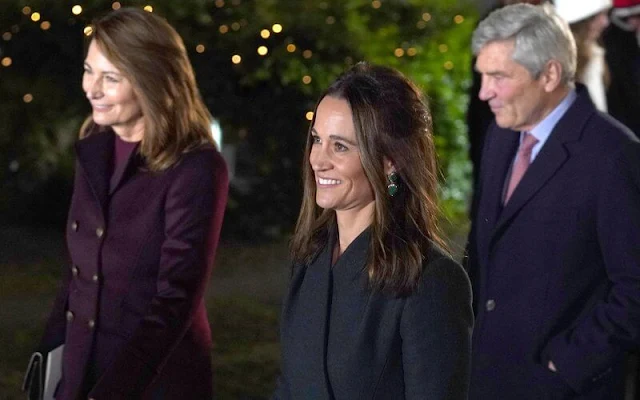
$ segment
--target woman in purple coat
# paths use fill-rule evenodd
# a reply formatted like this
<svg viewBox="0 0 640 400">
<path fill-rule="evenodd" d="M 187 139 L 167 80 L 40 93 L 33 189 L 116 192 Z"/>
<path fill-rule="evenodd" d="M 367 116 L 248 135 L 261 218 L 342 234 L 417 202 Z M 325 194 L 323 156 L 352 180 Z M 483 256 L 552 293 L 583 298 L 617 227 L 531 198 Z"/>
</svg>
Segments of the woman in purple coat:
<svg viewBox="0 0 640 400">
<path fill-rule="evenodd" d="M 203 294 L 210 274 L 221 227 L 228 189 L 228 177 L 225 163 L 216 148 L 209 128 L 211 118 L 197 89 L 194 73 L 181 38 L 165 20 L 151 13 L 136 9 L 120 9 L 93 22 L 93 32 L 85 61 L 82 85 L 93 111 L 83 126 L 75 149 L 77 157 L 75 180 L 66 233 L 71 262 L 65 270 L 63 282 L 39 348 L 46 353 L 64 342 L 61 380 L 56 393 L 57 400 L 94 399 L 208 399 L 212 398 L 211 341 Z"/>
</svg>

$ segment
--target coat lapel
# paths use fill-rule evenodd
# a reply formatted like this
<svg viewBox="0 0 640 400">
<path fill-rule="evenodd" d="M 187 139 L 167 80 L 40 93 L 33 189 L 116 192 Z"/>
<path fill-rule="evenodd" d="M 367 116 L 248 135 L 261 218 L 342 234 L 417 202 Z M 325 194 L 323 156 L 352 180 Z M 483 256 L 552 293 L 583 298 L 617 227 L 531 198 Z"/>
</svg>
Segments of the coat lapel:
<svg viewBox="0 0 640 400">
<path fill-rule="evenodd" d="M 507 222 L 511 220 L 524 205 L 542 188 L 546 182 L 554 176 L 556 172 L 564 163 L 568 158 L 568 154 L 562 143 L 554 139 L 553 134 L 547 141 L 543 148 L 534 161 L 529 167 L 513 193 L 509 201 L 505 206 L 496 224 L 493 237 L 504 227 Z"/>
<path fill-rule="evenodd" d="M 105 132 L 97 132 L 77 142 L 75 146 L 77 159 L 82 169 L 85 173 L 85 177 L 99 206 L 104 216 L 107 203 L 110 172 L 114 148 L 114 133 L 109 131 Z"/>
<path fill-rule="evenodd" d="M 133 150 L 127 161 L 118 166 L 111 176 L 110 181 L 109 190 L 108 194 L 111 195 L 121 186 L 121 184 L 137 170 L 137 168 L 143 164 L 143 160 L 142 156 L 138 153 L 139 145 L 137 145 Z"/>
<path fill-rule="evenodd" d="M 331 265 L 333 244 L 335 240 L 335 234 L 330 234 L 327 245 L 307 268 L 300 268 L 292 279 L 292 284 L 297 285 L 296 281 L 303 280 L 300 290 L 304 292 L 304 299 L 314 299 L 310 302 L 304 302 L 304 310 L 298 311 L 307 323 L 296 326 L 294 335 L 297 337 L 296 341 L 305 348 L 298 349 L 305 352 L 308 361 L 303 374 L 305 382 L 299 382 L 301 387 L 305 387 L 308 395 L 314 398 L 331 398 L 327 373 L 326 355 L 328 322 L 331 291 Z"/>
<path fill-rule="evenodd" d="M 595 108 L 589 97 L 587 90 L 583 85 L 577 84 L 577 98 L 564 115 L 558 122 L 538 155 L 525 174 L 513 193 L 511 198 L 500 215 L 491 235 L 492 239 L 490 245 L 494 243 L 507 226 L 524 206 L 534 197 L 557 172 L 570 157 L 567 144 L 578 141 L 590 116 L 595 112 Z"/>
<path fill-rule="evenodd" d="M 482 238 L 490 238 L 494 227 L 502 211 L 502 197 L 506 176 L 518 147 L 519 141 L 519 136 L 517 132 L 495 128 L 492 136 L 494 145 L 489 147 L 485 157 L 487 158 L 487 170 L 486 183 L 482 185 L 482 207 L 479 211 L 479 215 L 486 219 L 478 224 L 478 232 L 477 232 L 479 256 L 483 258 L 488 257 L 488 240 Z"/>
<path fill-rule="evenodd" d="M 351 281 L 362 278 L 369 251 L 370 239 L 370 227 L 361 232 L 340 257 L 333 268 L 344 268 L 346 275 Z"/>
</svg>

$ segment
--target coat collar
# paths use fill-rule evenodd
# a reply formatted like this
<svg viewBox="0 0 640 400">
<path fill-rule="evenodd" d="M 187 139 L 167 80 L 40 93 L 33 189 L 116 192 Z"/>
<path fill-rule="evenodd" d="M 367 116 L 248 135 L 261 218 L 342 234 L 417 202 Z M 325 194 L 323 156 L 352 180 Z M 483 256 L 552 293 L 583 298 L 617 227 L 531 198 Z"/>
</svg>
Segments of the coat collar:
<svg viewBox="0 0 640 400">
<path fill-rule="evenodd" d="M 307 268 L 297 268 L 292 277 L 291 286 L 298 287 L 304 283 L 305 289 L 305 298 L 315 300 L 311 302 L 304 302 L 304 313 L 306 321 L 315 321 L 308 326 L 299 327 L 296 332 L 296 337 L 307 347 L 308 367 L 309 371 L 304 374 L 308 377 L 317 377 L 317 379 L 310 379 L 304 383 L 310 393 L 323 393 L 323 398 L 331 398 L 331 391 L 327 371 L 327 354 L 328 326 L 331 308 L 332 282 L 332 268 L 342 268 L 347 277 L 360 278 L 364 269 L 369 247 L 370 227 L 359 235 L 349 246 L 332 267 L 332 259 L 333 249 L 337 239 L 337 233 L 334 229 L 329 232 L 326 244 Z"/>
<path fill-rule="evenodd" d="M 142 157 L 135 151 L 126 163 L 115 171 L 112 171 L 112 167 L 114 152 L 114 147 L 115 133 L 109 129 L 108 130 L 95 132 L 77 142 L 75 148 L 78 162 L 85 173 L 85 176 L 95 198 L 104 214 L 108 202 L 108 198 L 137 168 L 143 164 Z M 114 184 L 110 186 L 112 172 L 114 176 Z"/>
<path fill-rule="evenodd" d="M 114 148 L 114 134 L 110 131 L 94 133 L 82 139 L 76 143 L 75 148 L 78 162 L 85 173 L 84 175 L 95 197 L 104 213 L 107 204 L 110 172 L 110 164 L 113 156 Z"/>
<path fill-rule="evenodd" d="M 580 140 L 588 120 L 596 111 L 586 89 L 583 85 L 577 84 L 577 99 L 559 121 L 553 130 L 549 138 L 513 193 L 511 199 L 500 213 L 491 236 L 495 240 L 508 224 L 518 213 L 555 174 L 570 157 L 568 149 L 569 144 Z M 504 136 L 511 136 L 504 145 L 499 146 L 500 150 L 505 151 L 506 155 L 499 153 L 499 164 L 494 164 L 490 186 L 491 202 L 499 210 L 500 206 L 502 190 L 506 177 L 506 173 L 517 147 L 517 132 L 507 131 Z M 507 150 L 514 147 L 514 140 L 516 144 L 514 149 L 509 152 Z"/>
<path fill-rule="evenodd" d="M 346 273 L 351 280 L 359 278 L 364 271 L 369 251 L 370 245 L 371 227 L 368 227 L 357 236 L 338 259 L 333 267 L 334 268 L 344 269 Z M 334 232 L 330 242 L 332 249 L 335 245 L 335 243 L 338 238 L 337 232 Z"/>
</svg>

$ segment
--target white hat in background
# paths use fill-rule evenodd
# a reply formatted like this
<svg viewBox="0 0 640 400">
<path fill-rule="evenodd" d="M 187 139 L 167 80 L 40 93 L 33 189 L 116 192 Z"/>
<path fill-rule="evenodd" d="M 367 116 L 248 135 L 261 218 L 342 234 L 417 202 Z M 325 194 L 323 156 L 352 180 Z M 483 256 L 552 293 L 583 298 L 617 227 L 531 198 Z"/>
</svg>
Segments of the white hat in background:
<svg viewBox="0 0 640 400">
<path fill-rule="evenodd" d="M 554 0 L 554 3 L 557 13 L 570 24 L 580 21 L 595 15 L 603 11 L 610 9 L 613 5 L 612 0 Z"/>
</svg>

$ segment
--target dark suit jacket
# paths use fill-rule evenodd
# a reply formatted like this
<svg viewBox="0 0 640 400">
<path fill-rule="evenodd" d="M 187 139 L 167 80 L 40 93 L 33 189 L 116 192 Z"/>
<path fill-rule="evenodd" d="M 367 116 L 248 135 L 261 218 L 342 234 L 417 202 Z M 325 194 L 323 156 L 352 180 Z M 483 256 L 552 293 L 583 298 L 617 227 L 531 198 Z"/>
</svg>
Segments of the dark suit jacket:
<svg viewBox="0 0 640 400">
<path fill-rule="evenodd" d="M 110 131 L 91 135 L 76 144 L 77 162 L 73 194 L 67 223 L 67 242 L 72 264 L 66 267 L 64 282 L 49 320 L 41 347 L 50 348 L 61 342 L 66 343 L 63 359 L 63 379 L 58 390 L 57 400 L 75 400 L 79 393 L 86 392 L 82 387 L 84 376 L 93 376 L 97 383 L 88 394 L 95 399 L 131 399 L 162 395 L 164 399 L 187 398 L 211 398 L 212 385 L 210 352 L 211 342 L 203 295 L 211 271 L 227 197 L 228 181 L 226 166 L 221 156 L 212 146 L 187 153 L 177 165 L 165 171 L 157 173 L 146 171 L 141 156 L 133 155 L 128 164 L 114 173 L 117 184 L 110 189 L 110 167 L 113 150 L 114 134 Z"/>
<path fill-rule="evenodd" d="M 493 127 L 488 135 L 483 158 L 478 210 L 470 233 L 468 269 L 474 288 L 476 311 L 476 325 L 473 336 L 470 399 L 619 399 L 625 349 L 638 344 L 640 334 L 640 144 L 630 131 L 606 115 L 596 111 L 584 87 L 579 85 L 577 99 L 558 123 L 504 208 L 501 199 L 508 169 L 518 147 L 519 133 Z M 546 369 L 549 359 L 557 365 L 557 375 Z"/>
<path fill-rule="evenodd" d="M 399 298 L 371 292 L 367 287 L 367 274 L 364 268 L 370 242 L 369 230 L 365 230 L 344 252 L 334 267 L 341 270 L 345 294 L 338 304 L 331 305 L 331 257 L 334 238 L 310 265 L 299 265 L 294 267 L 290 288 L 283 307 L 281 323 L 282 373 L 274 399 L 466 399 L 468 384 L 468 369 L 472 320 L 470 283 L 462 268 L 435 248 L 428 254 L 420 289 L 409 297 Z M 327 347 L 329 329 L 335 336 L 331 338 L 332 348 Z M 334 360 L 333 366 L 327 364 L 327 358 Z M 330 319 L 335 326 L 327 326 Z M 332 319 L 332 314 L 341 316 Z"/>
</svg>

